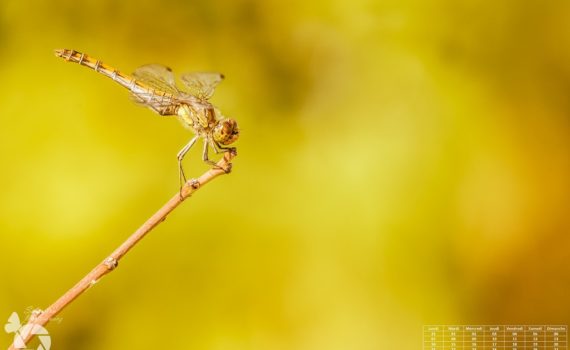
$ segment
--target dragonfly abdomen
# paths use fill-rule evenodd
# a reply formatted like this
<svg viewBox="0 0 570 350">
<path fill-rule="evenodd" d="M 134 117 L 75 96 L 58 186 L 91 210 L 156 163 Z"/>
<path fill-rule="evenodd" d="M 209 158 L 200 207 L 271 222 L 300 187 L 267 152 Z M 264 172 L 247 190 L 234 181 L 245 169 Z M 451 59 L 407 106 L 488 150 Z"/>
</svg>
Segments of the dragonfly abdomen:
<svg viewBox="0 0 570 350">
<path fill-rule="evenodd" d="M 142 93 L 155 95 L 154 89 L 153 89 L 140 82 L 128 75 L 123 73 L 116 69 L 88 55 L 75 50 L 63 49 L 55 49 L 55 55 L 62 58 L 67 61 L 76 63 L 94 70 L 99 73 L 112 79 L 119 84 L 136 94 L 140 94 Z"/>
<path fill-rule="evenodd" d="M 134 79 L 125 74 L 124 74 L 110 66 L 92 57 L 80 52 L 74 50 L 64 49 L 55 50 L 55 55 L 64 59 L 69 62 L 73 62 L 85 66 L 98 72 L 112 79 L 124 87 L 129 88 L 129 86 L 134 80 Z"/>
<path fill-rule="evenodd" d="M 170 102 L 173 96 L 171 94 L 155 90 L 155 89 L 116 69 L 90 56 L 75 50 L 65 49 L 56 49 L 55 55 L 62 58 L 67 61 L 76 63 L 80 65 L 85 66 L 105 76 L 110 78 L 122 86 L 128 89 L 133 95 L 136 101 L 149 107 L 162 115 L 171 115 L 176 114 L 175 106 L 171 106 Z"/>
</svg>

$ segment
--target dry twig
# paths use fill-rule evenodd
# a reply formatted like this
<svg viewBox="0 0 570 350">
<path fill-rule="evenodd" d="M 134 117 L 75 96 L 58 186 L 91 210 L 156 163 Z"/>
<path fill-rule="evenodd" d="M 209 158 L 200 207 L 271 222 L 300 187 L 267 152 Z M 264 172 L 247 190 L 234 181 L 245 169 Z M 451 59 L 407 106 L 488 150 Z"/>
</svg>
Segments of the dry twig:
<svg viewBox="0 0 570 350">
<path fill-rule="evenodd" d="M 171 212 L 183 201 L 204 185 L 220 175 L 228 173 L 231 169 L 231 161 L 236 155 L 235 148 L 224 153 L 224 157 L 218 162 L 216 167 L 210 169 L 197 179 L 192 179 L 185 183 L 180 192 L 174 196 L 161 208 L 153 215 L 107 258 L 97 266 L 55 302 L 45 310 L 40 312 L 35 312 L 26 324 L 43 326 L 49 322 L 52 318 L 59 314 L 62 310 L 102 277 L 115 269 L 118 265 L 119 260 L 145 236 L 149 232 L 160 223 L 166 219 L 167 215 Z M 23 340 L 27 344 L 34 336 L 31 331 Z M 16 350 L 13 343 L 8 350 Z"/>
</svg>

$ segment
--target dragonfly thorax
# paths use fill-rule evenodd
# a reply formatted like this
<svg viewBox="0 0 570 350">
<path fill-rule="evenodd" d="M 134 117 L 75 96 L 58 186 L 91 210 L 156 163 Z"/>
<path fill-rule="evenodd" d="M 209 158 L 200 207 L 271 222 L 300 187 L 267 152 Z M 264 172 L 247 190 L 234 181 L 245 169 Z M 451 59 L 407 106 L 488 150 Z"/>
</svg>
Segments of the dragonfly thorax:
<svg viewBox="0 0 570 350">
<path fill-rule="evenodd" d="M 215 125 L 216 119 L 214 108 L 212 106 L 198 105 L 195 106 L 187 104 L 180 104 L 177 109 L 177 115 L 183 124 L 198 133 L 205 133 L 210 132 Z"/>
<path fill-rule="evenodd" d="M 177 114 L 183 125 L 193 130 L 196 134 L 212 140 L 216 143 L 223 145 L 228 145 L 236 141 L 239 136 L 239 131 L 237 123 L 234 119 L 223 118 L 212 105 L 200 104 L 180 104 L 177 110 Z"/>
</svg>

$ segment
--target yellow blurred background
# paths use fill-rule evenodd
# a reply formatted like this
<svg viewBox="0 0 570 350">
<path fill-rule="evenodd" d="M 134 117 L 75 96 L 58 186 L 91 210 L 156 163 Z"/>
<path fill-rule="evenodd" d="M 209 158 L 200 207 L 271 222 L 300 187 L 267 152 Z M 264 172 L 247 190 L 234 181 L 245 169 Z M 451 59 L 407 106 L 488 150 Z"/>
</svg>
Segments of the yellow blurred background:
<svg viewBox="0 0 570 350">
<path fill-rule="evenodd" d="M 68 307 L 48 326 L 54 349 L 376 349 L 421 349 L 423 324 L 567 324 L 570 320 L 570 34 L 568 1 L 366 1 L 156 0 L 10 1 L 0 3 L 0 154 L 1 158 L 0 227 L 0 319 L 16 310 L 22 318 L 29 307 L 47 307 L 114 249 L 178 189 L 176 154 L 192 135 L 173 118 L 160 117 L 131 103 L 126 90 L 95 72 L 53 57 L 55 47 L 83 51 L 127 73 L 146 63 L 168 64 L 175 72 L 215 70 L 227 75 L 212 100 L 226 115 L 237 119 L 242 130 L 232 174 L 214 181 L 180 207 L 121 261 L 120 267 Z M 196 176 L 206 170 L 197 146 L 185 160 L 186 173 Z M 2 333 L 6 348 L 13 336 Z"/>
</svg>

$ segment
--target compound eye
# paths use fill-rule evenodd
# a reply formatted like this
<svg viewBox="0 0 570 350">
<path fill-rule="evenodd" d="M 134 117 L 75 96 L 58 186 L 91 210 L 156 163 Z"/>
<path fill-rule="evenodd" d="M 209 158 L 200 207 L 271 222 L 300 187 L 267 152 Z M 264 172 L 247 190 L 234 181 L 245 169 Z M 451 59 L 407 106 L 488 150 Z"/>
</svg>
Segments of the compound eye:
<svg viewBox="0 0 570 350">
<path fill-rule="evenodd" d="M 236 121 L 231 119 L 227 119 L 222 121 L 216 128 L 214 132 L 214 137 L 216 140 L 218 142 L 225 145 L 228 145 L 234 142 L 238 138 L 239 132 Z"/>
</svg>

